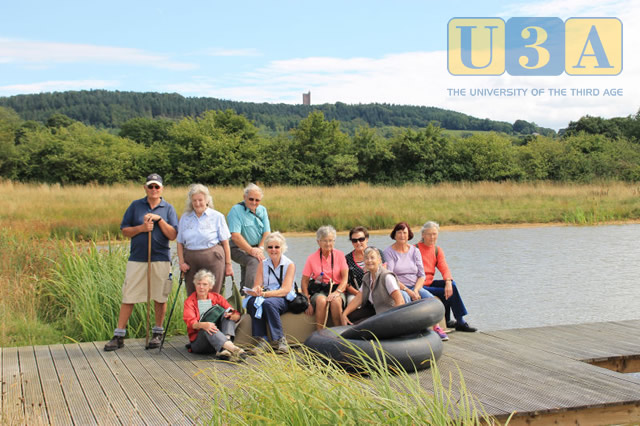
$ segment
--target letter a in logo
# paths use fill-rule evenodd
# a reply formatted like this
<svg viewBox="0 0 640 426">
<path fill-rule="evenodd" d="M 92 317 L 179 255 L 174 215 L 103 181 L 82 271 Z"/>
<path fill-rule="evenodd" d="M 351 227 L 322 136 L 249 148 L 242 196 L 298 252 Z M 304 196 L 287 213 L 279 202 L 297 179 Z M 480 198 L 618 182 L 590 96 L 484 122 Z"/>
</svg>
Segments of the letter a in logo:
<svg viewBox="0 0 640 426">
<path fill-rule="evenodd" d="M 505 22 L 499 18 L 454 18 L 449 21 L 448 28 L 448 68 L 450 73 L 456 75 L 499 75 L 505 72 Z"/>
<path fill-rule="evenodd" d="M 622 22 L 616 18 L 569 18 L 565 23 L 565 40 L 566 44 L 565 53 L 565 72 L 570 75 L 618 75 L 622 70 Z"/>
</svg>

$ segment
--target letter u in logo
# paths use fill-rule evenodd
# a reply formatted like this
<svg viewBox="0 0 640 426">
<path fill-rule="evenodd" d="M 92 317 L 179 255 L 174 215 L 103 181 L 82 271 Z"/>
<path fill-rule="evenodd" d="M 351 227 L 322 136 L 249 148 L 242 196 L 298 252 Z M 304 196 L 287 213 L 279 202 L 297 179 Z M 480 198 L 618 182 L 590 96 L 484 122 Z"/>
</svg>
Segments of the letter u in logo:
<svg viewBox="0 0 640 426">
<path fill-rule="evenodd" d="M 452 18 L 448 24 L 448 69 L 451 74 L 458 75 L 501 75 L 505 70 L 505 22 L 499 18 Z"/>
</svg>

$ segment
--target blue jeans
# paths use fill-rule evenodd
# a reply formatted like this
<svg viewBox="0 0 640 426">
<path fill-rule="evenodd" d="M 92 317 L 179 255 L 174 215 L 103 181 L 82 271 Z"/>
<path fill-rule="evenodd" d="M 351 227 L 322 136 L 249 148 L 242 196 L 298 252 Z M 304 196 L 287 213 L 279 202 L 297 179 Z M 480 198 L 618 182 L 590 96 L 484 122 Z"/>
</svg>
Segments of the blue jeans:
<svg viewBox="0 0 640 426">
<path fill-rule="evenodd" d="M 441 300 L 445 307 L 445 317 L 446 321 L 449 321 L 452 312 L 457 321 L 462 323 L 464 322 L 463 317 L 468 313 L 459 293 L 455 281 L 452 281 L 452 286 L 453 292 L 450 298 L 446 300 L 444 294 L 445 280 L 435 280 L 431 285 L 427 287 L 430 292 Z"/>
<path fill-rule="evenodd" d="M 419 290 L 419 294 L 421 298 L 421 299 L 425 299 L 430 298 L 435 296 L 429 291 L 427 291 L 424 287 Z M 409 295 L 406 291 L 401 291 L 401 293 L 404 299 L 405 303 L 407 303 L 411 302 L 411 299 Z M 413 291 L 413 288 L 409 288 L 412 289 Z"/>
<path fill-rule="evenodd" d="M 248 312 L 252 319 L 252 336 L 256 337 L 260 337 L 267 339 L 267 324 L 269 327 L 272 340 L 276 341 L 284 337 L 284 333 L 280 316 L 287 311 L 288 306 L 285 298 L 279 297 L 266 298 L 262 304 L 262 313 L 261 318 L 255 318 L 256 308 L 254 305 L 255 297 L 251 297 L 248 301 L 246 307 Z"/>
</svg>

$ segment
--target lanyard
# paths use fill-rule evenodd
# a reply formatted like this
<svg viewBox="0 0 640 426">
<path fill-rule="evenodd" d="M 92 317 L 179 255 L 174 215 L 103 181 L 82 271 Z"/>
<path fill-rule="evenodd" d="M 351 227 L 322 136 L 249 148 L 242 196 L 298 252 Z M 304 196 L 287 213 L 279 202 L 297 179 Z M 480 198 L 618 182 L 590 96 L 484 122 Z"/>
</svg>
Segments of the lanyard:
<svg viewBox="0 0 640 426">
<path fill-rule="evenodd" d="M 333 249 L 331 252 L 331 274 L 330 281 L 334 280 L 333 279 L 334 260 L 333 255 Z M 321 275 L 325 274 L 324 273 L 323 266 L 322 251 L 320 248 L 319 252 L 321 269 Z"/>
<path fill-rule="evenodd" d="M 280 269 L 280 278 L 276 275 L 274 270 L 273 270 L 270 265 L 269 268 L 270 273 L 273 273 L 274 276 L 278 282 L 280 286 L 281 287 L 282 287 L 282 283 L 283 265 L 281 264 L 279 265 Z"/>
</svg>

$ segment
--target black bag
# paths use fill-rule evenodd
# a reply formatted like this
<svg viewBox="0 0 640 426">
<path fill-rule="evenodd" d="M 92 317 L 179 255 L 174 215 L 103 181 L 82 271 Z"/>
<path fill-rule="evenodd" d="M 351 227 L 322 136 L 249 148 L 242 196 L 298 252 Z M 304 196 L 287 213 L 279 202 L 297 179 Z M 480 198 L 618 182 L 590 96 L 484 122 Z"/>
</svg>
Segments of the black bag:
<svg viewBox="0 0 640 426">
<path fill-rule="evenodd" d="M 292 301 L 288 301 L 288 311 L 293 312 L 291 313 L 298 314 L 304 312 L 309 306 L 309 301 L 305 295 L 299 292 L 298 288 L 297 283 L 294 283 L 296 295 Z"/>
<path fill-rule="evenodd" d="M 309 300 L 301 293 L 300 293 L 298 288 L 297 283 L 294 283 L 294 287 L 296 295 L 293 300 L 289 301 L 287 300 L 288 307 L 288 311 L 297 314 L 304 312 L 308 308 L 309 304 Z M 271 267 L 269 267 L 269 272 L 272 273 L 280 285 L 282 287 L 282 276 L 283 270 L 280 266 L 280 277 L 277 276 Z"/>
<path fill-rule="evenodd" d="M 329 285 L 321 282 L 318 282 L 314 280 L 310 280 L 308 286 L 308 291 L 310 295 L 311 296 L 317 293 L 322 293 L 326 295 L 330 294 L 329 293 Z"/>
</svg>

